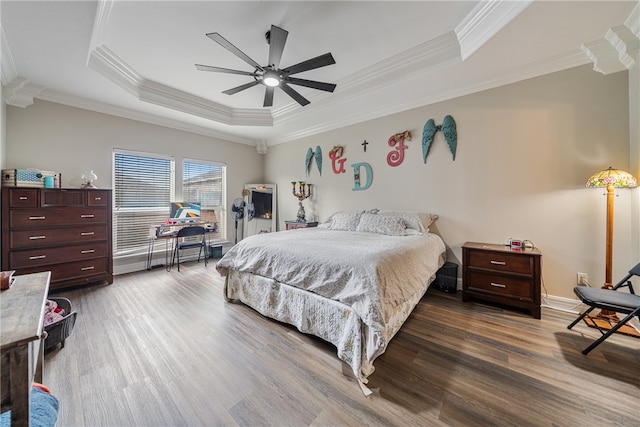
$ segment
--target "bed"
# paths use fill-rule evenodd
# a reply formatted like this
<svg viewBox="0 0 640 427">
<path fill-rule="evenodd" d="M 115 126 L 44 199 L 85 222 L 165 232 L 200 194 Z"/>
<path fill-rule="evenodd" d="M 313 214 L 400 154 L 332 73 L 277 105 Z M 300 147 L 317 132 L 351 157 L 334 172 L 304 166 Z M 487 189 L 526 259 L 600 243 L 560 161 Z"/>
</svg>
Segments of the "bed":
<svg viewBox="0 0 640 427">
<path fill-rule="evenodd" d="M 224 296 L 227 301 L 240 301 L 265 316 L 294 326 L 301 332 L 314 335 L 336 346 L 338 358 L 346 364 L 365 394 L 371 394 L 365 385 L 374 370 L 373 363 L 386 349 L 389 342 L 403 324 L 435 278 L 436 271 L 444 264 L 446 247 L 441 238 L 428 230 L 436 215 L 384 210 L 337 212 L 316 228 L 305 228 L 255 235 L 245 238 L 229 250 L 216 265 L 218 272 L 225 277 Z"/>
</svg>

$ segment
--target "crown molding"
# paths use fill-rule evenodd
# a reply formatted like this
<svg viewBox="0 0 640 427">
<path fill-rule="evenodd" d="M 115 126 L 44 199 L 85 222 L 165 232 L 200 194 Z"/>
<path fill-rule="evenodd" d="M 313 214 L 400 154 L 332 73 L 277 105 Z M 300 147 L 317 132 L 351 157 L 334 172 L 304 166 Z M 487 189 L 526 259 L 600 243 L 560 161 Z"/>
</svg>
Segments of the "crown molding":
<svg viewBox="0 0 640 427">
<path fill-rule="evenodd" d="M 456 26 L 455 31 L 460 47 L 462 60 L 466 60 L 469 57 L 503 28 L 514 18 L 518 15 L 531 4 L 533 0 L 514 1 L 504 0 L 497 0 L 493 1 L 480 1 L 469 14 Z"/>
<path fill-rule="evenodd" d="M 0 63 L 1 79 L 0 81 L 3 86 L 9 84 L 12 80 L 18 76 L 15 64 L 8 44 L 3 30 L 0 25 Z"/>
<path fill-rule="evenodd" d="M 594 65 L 594 70 L 606 75 L 630 69 L 638 62 L 640 47 L 640 2 L 638 2 L 626 20 L 624 24 L 610 28 L 602 38 L 583 44 L 581 48 Z"/>
<path fill-rule="evenodd" d="M 588 64 L 589 60 L 582 51 L 576 50 L 569 53 L 556 56 L 518 67 L 503 75 L 498 79 L 491 77 L 481 82 L 451 89 L 426 96 L 414 98 L 400 105 L 389 106 L 381 104 L 374 105 L 369 103 L 370 108 L 366 110 L 360 110 L 354 114 L 331 121 L 324 121 L 317 125 L 271 138 L 266 142 L 270 146 L 277 145 L 366 121 L 448 100 L 540 76 Z M 336 108 L 336 104 L 332 104 L 331 108 Z"/>
<path fill-rule="evenodd" d="M 91 111 L 160 126 L 192 133 L 214 138 L 230 142 L 238 143 L 252 146 L 256 145 L 256 141 L 250 138 L 246 138 L 223 132 L 214 130 L 210 128 L 187 123 L 183 121 L 158 116 L 151 114 L 112 105 L 51 90 L 45 90 L 37 96 L 37 99 L 69 106 L 72 107 Z"/>
<path fill-rule="evenodd" d="M 406 80 L 461 62 L 459 46 L 454 32 L 449 32 L 377 63 L 338 81 L 336 91 L 332 94 L 319 94 L 313 100 L 313 109 L 300 109 L 291 104 L 274 110 L 273 114 L 275 126 L 294 120 L 317 115 L 323 109 L 332 109 L 339 103 L 357 99 L 362 96 L 363 91 L 367 93 L 386 88 L 395 83 Z"/>
<path fill-rule="evenodd" d="M 3 97 L 6 104 L 9 105 L 24 108 L 33 104 L 34 102 L 34 98 L 38 96 L 45 88 L 44 86 L 37 85 L 29 83 L 28 79 L 20 76 L 17 76 L 8 83 L 7 85 L 3 86 Z"/>
</svg>

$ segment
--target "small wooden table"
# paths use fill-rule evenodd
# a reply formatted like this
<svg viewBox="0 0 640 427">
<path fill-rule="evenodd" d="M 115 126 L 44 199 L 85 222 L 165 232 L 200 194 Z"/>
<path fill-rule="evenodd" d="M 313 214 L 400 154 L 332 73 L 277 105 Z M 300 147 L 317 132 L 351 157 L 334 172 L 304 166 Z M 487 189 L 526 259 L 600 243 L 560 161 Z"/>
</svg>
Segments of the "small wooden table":
<svg viewBox="0 0 640 427">
<path fill-rule="evenodd" d="M 49 289 L 51 273 L 47 271 L 38 273 L 15 276 L 15 281 L 11 288 L 0 292 L 0 305 L 1 377 L 1 412 L 11 409 L 11 425 L 29 425 L 30 403 L 30 394 L 33 378 L 38 382 L 42 382 L 42 371 L 44 356 L 44 346 L 42 341 L 46 336 L 43 325 L 45 305 Z"/>
</svg>

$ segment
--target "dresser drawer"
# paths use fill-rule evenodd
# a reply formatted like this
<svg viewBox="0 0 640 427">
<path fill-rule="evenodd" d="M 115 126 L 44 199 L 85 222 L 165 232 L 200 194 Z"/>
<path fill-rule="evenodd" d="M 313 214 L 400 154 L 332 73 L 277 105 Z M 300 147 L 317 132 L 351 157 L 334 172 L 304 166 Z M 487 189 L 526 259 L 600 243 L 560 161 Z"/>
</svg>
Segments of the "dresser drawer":
<svg viewBox="0 0 640 427">
<path fill-rule="evenodd" d="M 26 274 L 43 271 L 51 271 L 51 289 L 55 288 L 54 283 L 66 280 L 81 279 L 86 283 L 97 280 L 91 276 L 101 276 L 110 275 L 108 268 L 108 257 L 95 259 L 56 264 L 45 267 L 34 267 L 18 269 L 16 274 Z"/>
<path fill-rule="evenodd" d="M 51 248 L 31 249 L 10 252 L 10 264 L 12 268 L 26 268 L 64 262 L 104 257 L 107 255 L 107 242 L 99 242 L 97 243 L 90 243 L 75 245 L 70 245 L 63 248 Z"/>
<path fill-rule="evenodd" d="M 87 206 L 107 206 L 108 201 L 108 195 L 105 191 L 87 190 Z"/>
<path fill-rule="evenodd" d="M 512 276 L 492 274 L 476 271 L 469 271 L 467 289 L 469 291 L 476 291 L 487 292 L 514 297 L 531 299 L 533 285 L 530 279 Z"/>
<path fill-rule="evenodd" d="M 107 239 L 107 225 L 88 225 L 82 226 L 37 229 L 10 231 L 10 249 L 28 248 L 32 248 L 70 243 L 88 242 Z"/>
<path fill-rule="evenodd" d="M 39 209 L 12 210 L 10 213 L 10 221 L 11 227 L 18 228 L 45 227 L 50 226 L 98 223 L 102 223 L 106 222 L 106 214 L 105 209 L 93 208 L 50 208 L 45 210 Z"/>
<path fill-rule="evenodd" d="M 506 253 L 497 253 L 485 251 L 470 251 L 468 259 L 468 268 L 477 268 L 488 269 L 494 271 L 501 271 L 518 274 L 531 275 L 533 272 L 531 257 L 523 256 L 518 254 Z"/>
<path fill-rule="evenodd" d="M 32 207 L 34 208 L 38 206 L 37 198 L 38 192 L 34 189 L 10 189 L 9 203 L 11 208 L 27 208 Z"/>
</svg>

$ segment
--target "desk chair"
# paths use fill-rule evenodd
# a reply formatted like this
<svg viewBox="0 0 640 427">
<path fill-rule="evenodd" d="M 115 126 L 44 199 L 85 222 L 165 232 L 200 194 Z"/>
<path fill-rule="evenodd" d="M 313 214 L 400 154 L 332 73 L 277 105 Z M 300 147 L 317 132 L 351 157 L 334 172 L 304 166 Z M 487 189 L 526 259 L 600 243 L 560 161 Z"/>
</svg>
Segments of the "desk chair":
<svg viewBox="0 0 640 427">
<path fill-rule="evenodd" d="M 178 271 L 180 271 L 180 252 L 187 249 L 200 248 L 198 255 L 198 263 L 204 248 L 204 253 L 205 267 L 207 264 L 207 245 L 205 235 L 205 228 L 201 226 L 188 226 L 180 229 L 176 234 L 172 258 L 169 271 L 175 262 L 177 256 L 177 261 Z M 201 236 L 201 240 L 181 240 L 184 238 L 189 237 L 193 237 L 196 236 Z"/>
<path fill-rule="evenodd" d="M 632 284 L 630 280 L 633 276 L 640 276 L 640 263 L 628 271 L 630 272 L 611 289 L 593 288 L 583 286 L 574 288 L 574 292 L 583 303 L 590 307 L 567 327 L 569 330 L 592 311 L 597 308 L 626 314 L 626 316 L 605 333 L 603 330 L 598 327 L 602 336 L 581 352 L 586 355 L 635 316 L 640 316 L 640 296 L 635 294 Z M 629 293 L 616 291 L 623 287 L 629 287 Z"/>
</svg>

